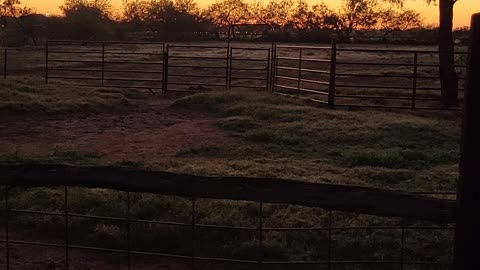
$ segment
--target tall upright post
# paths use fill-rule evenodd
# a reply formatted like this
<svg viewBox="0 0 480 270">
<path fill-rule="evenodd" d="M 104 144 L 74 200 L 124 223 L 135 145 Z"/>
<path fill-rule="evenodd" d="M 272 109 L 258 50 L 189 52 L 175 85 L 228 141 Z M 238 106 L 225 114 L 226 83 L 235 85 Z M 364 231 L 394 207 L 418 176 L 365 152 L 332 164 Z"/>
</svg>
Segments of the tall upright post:
<svg viewBox="0 0 480 270">
<path fill-rule="evenodd" d="M 164 50 L 164 59 L 163 64 L 164 62 L 163 71 L 164 78 L 163 93 L 165 95 L 167 95 L 168 87 L 168 76 L 169 68 L 168 70 L 169 64 L 169 46 L 170 45 L 166 44 L 166 50 Z"/>
<path fill-rule="evenodd" d="M 101 72 L 101 86 L 104 86 L 105 78 L 105 43 L 102 43 L 102 55 Z"/>
<path fill-rule="evenodd" d="M 48 84 L 49 76 L 49 41 L 47 40 L 45 44 L 45 83 Z"/>
<path fill-rule="evenodd" d="M 297 92 L 297 96 L 300 96 L 300 92 L 302 76 L 302 62 L 303 52 L 303 48 L 300 48 L 299 52 L 298 65 L 298 71 Z"/>
<path fill-rule="evenodd" d="M 195 270 L 196 252 L 195 246 L 196 240 L 195 233 L 196 235 L 196 230 L 195 226 L 196 220 L 195 221 L 196 211 L 196 204 L 195 198 L 192 198 L 191 201 L 191 269 L 194 270 Z"/>
<path fill-rule="evenodd" d="M 5 243 L 5 248 L 6 270 L 10 270 L 10 254 L 9 233 L 9 189 L 8 185 L 5 189 L 4 199 L 5 205 L 4 225 Z"/>
<path fill-rule="evenodd" d="M 258 229 L 258 243 L 257 252 L 258 260 L 257 258 L 258 264 L 258 269 L 261 270 L 262 268 L 264 258 L 263 249 L 264 236 L 263 233 L 263 202 L 259 202 L 259 216 L 258 222 L 259 220 Z"/>
<path fill-rule="evenodd" d="M 414 109 L 416 108 L 417 87 L 418 71 L 418 53 L 416 50 L 414 53 L 414 64 L 412 88 L 412 99 L 411 108 Z"/>
<path fill-rule="evenodd" d="M 232 69 L 231 64 L 232 66 L 233 49 L 228 43 L 227 47 L 226 58 L 226 88 L 230 90 L 232 82 L 231 84 Z"/>
<path fill-rule="evenodd" d="M 272 60 L 272 74 L 271 91 L 272 93 L 276 92 L 277 78 L 277 68 L 278 64 L 277 55 L 277 46 L 275 43 L 273 46 L 273 50 L 272 55 L 273 53 Z"/>
<path fill-rule="evenodd" d="M 480 128 L 478 121 L 480 114 L 480 77 L 477 75 L 480 74 L 480 13 L 472 16 L 471 37 L 471 44 L 469 56 L 469 62 L 467 65 L 467 81 L 465 89 L 465 95 L 463 121 L 460 166 L 460 176 L 458 184 L 457 199 L 457 220 L 455 230 L 455 243 L 454 270 L 480 269 L 480 250 L 478 246 L 480 242 L 480 172 L 479 168 L 480 162 Z"/>
<path fill-rule="evenodd" d="M 65 249 L 65 269 L 69 270 L 69 239 L 70 235 L 69 226 L 69 221 L 68 202 L 68 186 L 64 186 L 64 221 Z"/>
<path fill-rule="evenodd" d="M 7 58 L 8 52 L 7 54 L 8 49 L 6 47 L 4 50 L 4 61 L 3 65 L 4 63 L 3 74 L 3 78 L 6 79 L 7 75 Z"/>
<path fill-rule="evenodd" d="M 274 82 L 273 84 L 274 77 L 274 73 L 275 65 L 274 60 L 275 62 L 275 49 L 274 44 L 272 41 L 271 48 L 271 52 L 269 56 L 270 60 L 269 71 L 269 82 L 268 80 L 269 87 L 269 91 L 273 92 L 273 88 Z"/>
<path fill-rule="evenodd" d="M 336 41 L 334 38 L 332 41 L 331 49 L 330 70 L 329 86 L 328 99 L 328 103 L 329 107 L 333 108 L 335 105 L 335 94 L 336 90 L 335 86 L 336 82 L 336 66 L 337 46 Z"/>
<path fill-rule="evenodd" d="M 131 206 L 130 193 L 128 190 L 126 195 L 127 205 L 127 211 L 126 215 L 127 221 L 127 259 L 128 267 L 127 265 L 128 270 L 130 270 L 132 265 L 132 256 L 131 251 L 132 247 L 131 242 Z"/>
</svg>

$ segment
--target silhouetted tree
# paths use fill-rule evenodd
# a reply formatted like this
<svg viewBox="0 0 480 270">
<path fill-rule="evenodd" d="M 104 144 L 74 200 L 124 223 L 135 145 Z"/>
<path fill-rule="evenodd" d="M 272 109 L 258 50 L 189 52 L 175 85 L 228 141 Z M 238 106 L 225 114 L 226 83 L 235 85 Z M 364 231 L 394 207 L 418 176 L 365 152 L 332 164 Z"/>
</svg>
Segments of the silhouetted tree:
<svg viewBox="0 0 480 270">
<path fill-rule="evenodd" d="M 440 77 L 442 98 L 444 106 L 450 106 L 458 104 L 458 77 L 455 68 L 454 37 L 453 39 L 453 9 L 458 0 L 424 0 L 429 3 L 439 3 L 439 39 L 438 43 L 439 47 L 439 71 Z M 403 4 L 406 0 L 385 0 L 397 4 Z"/>
<path fill-rule="evenodd" d="M 338 14 L 336 16 L 334 15 L 330 18 L 331 24 L 335 24 L 335 19 L 337 24 L 335 27 L 339 32 L 341 38 L 349 40 L 351 35 L 354 31 L 361 30 L 370 29 L 376 25 L 378 21 L 379 15 L 379 6 L 377 0 L 343 0 L 341 7 Z"/>
<path fill-rule="evenodd" d="M 245 23 L 249 20 L 250 17 L 248 4 L 241 0 L 223 0 L 223 1 L 215 3 L 209 6 L 206 11 L 207 12 L 206 16 L 212 19 L 213 22 L 218 25 L 229 26 L 234 24 Z"/>
<path fill-rule="evenodd" d="M 66 0 L 60 8 L 64 14 L 66 29 L 70 36 L 70 38 L 77 39 L 96 39 L 101 38 L 103 39 L 110 34 L 110 27 L 113 21 L 110 19 L 111 5 L 108 0 Z"/>
<path fill-rule="evenodd" d="M 407 9 L 396 9 L 390 8 L 383 10 L 379 13 L 379 27 L 384 31 L 383 40 L 385 42 L 388 35 L 394 32 L 399 31 L 404 31 L 413 28 L 422 26 L 422 20 L 419 13 L 413 10 Z"/>
<path fill-rule="evenodd" d="M 140 29 L 147 30 L 158 38 L 175 38 L 188 32 L 191 37 L 193 32 L 201 32 L 205 27 L 205 21 L 201 18 L 199 9 L 195 1 L 189 0 L 179 0 L 175 1 L 169 0 L 145 0 L 141 1 L 124 1 L 124 16 L 125 20 L 134 25 L 137 32 Z"/>
<path fill-rule="evenodd" d="M 21 2 L 18 0 L 4 0 L 0 2 L 0 18 L 1 28 L 2 32 L 6 30 L 9 26 L 10 22 L 15 22 L 16 26 L 20 28 L 23 35 L 28 36 L 31 40 L 34 45 L 37 45 L 37 41 L 35 37 L 31 34 L 23 23 L 19 18 L 33 14 L 33 10 L 27 7 L 21 7 Z"/>
<path fill-rule="evenodd" d="M 235 24 L 248 23 L 251 19 L 249 7 L 247 3 L 242 0 L 224 0 L 220 2 L 217 2 L 209 6 L 204 12 L 204 16 L 209 19 L 218 26 L 225 26 L 233 32 L 229 33 L 235 38 L 235 30 L 231 26 Z"/>
</svg>

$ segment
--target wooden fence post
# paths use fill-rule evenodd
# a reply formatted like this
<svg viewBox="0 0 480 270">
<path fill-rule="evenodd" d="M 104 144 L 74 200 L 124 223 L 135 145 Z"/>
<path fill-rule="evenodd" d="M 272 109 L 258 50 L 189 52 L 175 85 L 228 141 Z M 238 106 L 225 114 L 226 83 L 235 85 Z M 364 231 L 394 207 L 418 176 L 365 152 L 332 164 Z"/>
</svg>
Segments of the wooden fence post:
<svg viewBox="0 0 480 270">
<path fill-rule="evenodd" d="M 328 101 L 329 106 L 332 108 L 335 106 L 335 98 L 336 86 L 335 88 L 336 80 L 336 64 L 337 48 L 336 41 L 334 38 L 332 41 L 331 51 L 330 70 L 329 86 Z"/>
<path fill-rule="evenodd" d="M 467 81 L 465 89 L 465 95 L 460 164 L 460 180 L 459 178 L 457 201 L 458 207 L 456 216 L 457 220 L 455 234 L 455 247 L 454 270 L 480 269 L 480 250 L 478 246 L 480 242 L 480 160 L 480 125 L 478 125 L 478 119 L 480 119 L 480 77 L 477 75 L 480 74 L 480 13 L 472 16 L 471 43 L 467 75 Z"/>
</svg>

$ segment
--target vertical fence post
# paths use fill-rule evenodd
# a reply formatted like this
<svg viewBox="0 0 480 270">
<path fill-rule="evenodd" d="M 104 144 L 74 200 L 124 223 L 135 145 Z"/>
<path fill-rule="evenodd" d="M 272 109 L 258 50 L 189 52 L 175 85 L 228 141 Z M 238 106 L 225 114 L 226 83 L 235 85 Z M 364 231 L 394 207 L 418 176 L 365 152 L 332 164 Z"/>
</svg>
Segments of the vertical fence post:
<svg viewBox="0 0 480 270">
<path fill-rule="evenodd" d="M 164 95 L 167 95 L 168 87 L 168 75 L 169 57 L 169 47 L 167 43 L 166 46 L 166 51 L 164 48 L 164 59 L 163 64 L 164 62 L 163 69 L 163 81 L 164 83 L 162 91 Z M 165 45 L 164 43 L 164 47 L 165 49 Z"/>
<path fill-rule="evenodd" d="M 418 53 L 416 50 L 414 53 L 414 64 L 413 76 L 412 95 L 412 99 L 411 108 L 414 109 L 416 108 L 416 98 L 417 86 L 418 68 Z"/>
<path fill-rule="evenodd" d="M 327 264 L 328 270 L 331 270 L 332 268 L 332 227 L 333 220 L 332 211 L 330 208 L 328 211 L 328 243 Z"/>
<path fill-rule="evenodd" d="M 336 40 L 334 39 L 332 40 L 331 49 L 330 69 L 329 80 L 329 84 L 328 103 L 329 107 L 334 108 L 335 104 L 336 80 L 336 67 L 337 47 Z"/>
<path fill-rule="evenodd" d="M 272 68 L 271 66 L 272 72 L 272 79 L 271 88 L 272 93 L 276 92 L 277 78 L 277 68 L 278 64 L 277 59 L 277 45 L 275 44 L 273 44 L 273 50 L 272 55 L 273 53 L 272 60 Z"/>
<path fill-rule="evenodd" d="M 68 204 L 68 186 L 65 186 L 64 189 L 64 212 L 65 234 L 65 269 L 69 270 L 69 231 Z"/>
<path fill-rule="evenodd" d="M 5 222 L 4 226 L 5 232 L 5 249 L 6 255 L 5 253 L 6 259 L 6 269 L 9 270 L 10 268 L 10 258 L 9 239 L 9 186 L 5 187 Z"/>
<path fill-rule="evenodd" d="M 259 202 L 259 214 L 258 235 L 259 238 L 258 243 L 258 257 L 257 259 L 258 263 L 258 269 L 260 269 L 262 268 L 264 256 L 263 251 L 263 206 L 263 202 Z"/>
<path fill-rule="evenodd" d="M 301 77 L 302 69 L 302 64 L 303 48 L 300 48 L 299 54 L 298 71 L 297 91 L 297 96 L 300 96 Z"/>
<path fill-rule="evenodd" d="M 132 269 L 131 268 L 131 209 L 130 192 L 127 191 L 127 214 L 126 212 L 127 218 L 127 254 L 128 266 L 128 270 Z"/>
<path fill-rule="evenodd" d="M 232 76 L 231 69 L 231 56 L 233 52 L 233 50 L 230 45 L 227 45 L 226 58 L 226 88 L 229 89 L 231 88 L 231 74 Z"/>
<path fill-rule="evenodd" d="M 45 84 L 48 84 L 49 80 L 49 42 L 47 39 L 45 47 Z"/>
<path fill-rule="evenodd" d="M 268 91 L 270 88 L 270 78 L 271 72 L 270 68 L 271 62 L 271 48 L 268 48 L 267 59 L 266 76 L 266 90 Z"/>
<path fill-rule="evenodd" d="M 8 56 L 7 50 L 9 49 L 5 48 L 4 51 L 4 60 L 3 67 L 4 65 L 3 74 L 3 78 L 6 79 L 7 77 L 7 54 Z"/>
<path fill-rule="evenodd" d="M 404 228 L 403 223 L 402 221 L 401 234 L 401 243 L 400 260 L 400 269 L 403 270 L 404 270 L 405 252 L 405 226 Z"/>
<path fill-rule="evenodd" d="M 105 76 L 105 43 L 102 43 L 102 56 L 101 73 L 101 86 L 104 86 Z"/>
<path fill-rule="evenodd" d="M 273 79 L 274 61 L 274 43 L 272 42 L 270 50 L 269 58 L 270 62 L 268 71 L 269 73 L 268 86 L 268 90 L 272 91 L 273 87 Z"/>
<path fill-rule="evenodd" d="M 191 201 L 191 269 L 194 270 L 195 268 L 195 245 L 196 239 L 195 234 L 196 229 L 195 225 L 196 221 L 195 222 L 196 208 L 196 203 L 195 198 L 192 198 Z"/>
<path fill-rule="evenodd" d="M 480 215 L 478 215 L 480 208 L 480 172 L 479 168 L 480 142 L 480 129 L 478 125 L 478 121 L 480 113 L 480 77 L 477 75 L 480 74 L 480 13 L 472 16 L 471 37 L 471 42 L 469 56 L 469 61 L 467 65 L 467 80 L 465 90 L 461 151 L 457 200 L 458 207 L 456 215 L 457 219 L 455 231 L 455 247 L 454 270 L 475 269 L 480 269 L 480 259 L 479 261 L 480 250 L 478 246 L 480 242 Z"/>
</svg>

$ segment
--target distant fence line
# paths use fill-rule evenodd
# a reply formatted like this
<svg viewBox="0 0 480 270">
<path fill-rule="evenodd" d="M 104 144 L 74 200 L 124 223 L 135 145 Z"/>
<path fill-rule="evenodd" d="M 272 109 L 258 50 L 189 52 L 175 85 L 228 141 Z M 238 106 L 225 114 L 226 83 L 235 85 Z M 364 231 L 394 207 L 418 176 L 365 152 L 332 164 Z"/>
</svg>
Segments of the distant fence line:
<svg viewBox="0 0 480 270">
<path fill-rule="evenodd" d="M 80 86 L 105 87 L 117 87 L 148 90 L 154 93 L 196 92 L 213 89 L 238 88 L 264 89 L 277 94 L 301 97 L 334 107 L 357 107 L 407 109 L 441 109 L 441 101 L 438 68 L 438 50 L 415 50 L 348 48 L 339 47 L 334 43 L 330 46 L 297 46 L 268 43 L 240 45 L 235 43 L 219 44 L 173 44 L 161 43 L 69 41 L 57 41 L 51 40 L 42 50 L 25 50 L 4 48 L 3 53 L 3 77 L 22 75 L 32 75 L 44 78 L 46 83 L 59 82 Z M 460 99 L 463 95 L 463 85 L 467 52 L 456 52 L 457 67 L 460 83 Z M 27 61 L 35 61 L 29 67 Z"/>
</svg>

